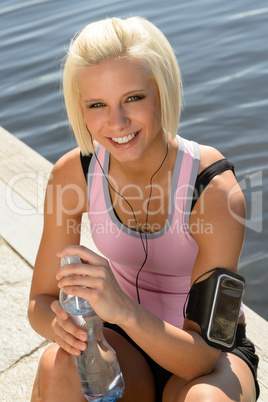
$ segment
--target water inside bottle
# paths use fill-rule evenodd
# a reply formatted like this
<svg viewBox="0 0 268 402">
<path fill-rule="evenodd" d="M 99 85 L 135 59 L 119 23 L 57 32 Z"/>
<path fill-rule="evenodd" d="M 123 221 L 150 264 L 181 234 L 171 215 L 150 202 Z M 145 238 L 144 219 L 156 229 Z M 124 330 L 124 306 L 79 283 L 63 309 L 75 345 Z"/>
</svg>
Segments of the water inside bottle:
<svg viewBox="0 0 268 402">
<path fill-rule="evenodd" d="M 60 302 L 63 309 L 69 313 L 67 314 L 74 315 L 83 315 L 88 313 L 92 311 L 93 310 L 88 301 L 80 297 L 63 294 L 65 293 L 61 291 L 60 294 Z"/>
<path fill-rule="evenodd" d="M 61 306 L 64 310 L 68 312 L 68 314 L 76 316 L 77 315 L 83 315 L 92 312 L 93 310 L 88 301 L 80 297 L 75 296 L 67 294 L 61 288 L 59 296 L 59 299 Z M 81 259 L 76 255 L 72 256 L 68 255 L 61 258 L 61 266 L 63 266 L 67 264 L 76 263 L 81 263 Z M 69 276 L 72 276 L 76 274 L 73 274 Z"/>
<path fill-rule="evenodd" d="M 114 364 L 114 367 L 109 368 L 106 373 L 102 372 L 101 374 L 102 380 L 102 386 L 100 389 L 100 382 L 99 373 L 93 374 L 91 373 L 89 377 L 85 379 L 84 373 L 79 370 L 79 374 L 82 390 L 83 393 L 88 401 L 103 402 L 113 402 L 122 397 L 124 392 L 124 381 L 122 373 L 118 364 Z M 109 382 L 110 378 L 114 378 L 112 382 Z"/>
<path fill-rule="evenodd" d="M 115 352 L 105 339 L 102 332 L 102 320 L 97 316 L 86 299 L 66 294 L 61 288 L 59 297 L 60 303 L 63 309 L 67 311 L 75 325 L 85 330 L 88 334 L 87 345 L 87 349 L 81 352 L 81 356 L 76 356 L 75 360 L 78 371 L 83 393 L 88 401 L 103 402 L 114 402 L 123 396 L 124 390 L 124 379 Z M 69 264 L 75 262 L 81 262 L 78 256 L 67 256 L 62 258 L 62 265 Z"/>
</svg>

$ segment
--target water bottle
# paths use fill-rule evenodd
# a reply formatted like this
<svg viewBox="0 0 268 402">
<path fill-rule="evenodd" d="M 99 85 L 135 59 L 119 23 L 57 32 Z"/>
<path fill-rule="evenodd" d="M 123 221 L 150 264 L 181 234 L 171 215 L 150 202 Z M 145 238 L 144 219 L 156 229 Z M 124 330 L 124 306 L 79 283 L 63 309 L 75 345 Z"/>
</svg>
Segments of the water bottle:
<svg viewBox="0 0 268 402">
<path fill-rule="evenodd" d="M 88 401 L 103 402 L 112 402 L 122 397 L 124 390 L 124 380 L 117 358 L 116 353 L 104 338 L 102 328 L 102 320 L 94 311 L 89 303 L 85 299 L 67 294 L 61 289 L 59 298 L 62 308 L 67 312 L 74 323 L 79 327 L 86 331 L 88 335 L 87 345 L 87 349 L 81 352 L 81 356 L 76 356 L 75 360 L 78 371 L 82 389 L 84 395 Z M 79 256 L 66 256 L 61 258 L 61 266 L 73 263 L 81 263 Z"/>
</svg>

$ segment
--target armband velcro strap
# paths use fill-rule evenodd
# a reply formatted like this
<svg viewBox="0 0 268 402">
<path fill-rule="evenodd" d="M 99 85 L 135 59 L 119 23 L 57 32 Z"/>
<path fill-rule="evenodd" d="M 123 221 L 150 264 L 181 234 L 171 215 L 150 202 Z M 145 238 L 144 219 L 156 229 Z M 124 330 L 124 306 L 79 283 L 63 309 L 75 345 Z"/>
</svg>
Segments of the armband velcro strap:
<svg viewBox="0 0 268 402">
<path fill-rule="evenodd" d="M 200 336 L 211 346 L 226 351 L 232 350 L 235 346 L 235 339 L 240 307 L 244 291 L 245 284 L 245 280 L 242 276 L 222 268 L 216 268 L 207 272 L 196 279 L 191 288 L 185 303 L 188 301 L 186 310 L 187 318 L 199 324 L 201 331 Z M 213 272 L 207 279 L 197 282 L 201 277 L 211 272 Z"/>
</svg>

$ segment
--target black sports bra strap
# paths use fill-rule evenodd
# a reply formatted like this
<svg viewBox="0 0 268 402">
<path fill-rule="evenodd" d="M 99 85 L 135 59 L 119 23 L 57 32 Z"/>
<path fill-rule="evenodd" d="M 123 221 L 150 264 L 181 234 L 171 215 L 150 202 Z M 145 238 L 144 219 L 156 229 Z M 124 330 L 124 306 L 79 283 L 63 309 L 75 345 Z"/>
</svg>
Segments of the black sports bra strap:
<svg viewBox="0 0 268 402">
<path fill-rule="evenodd" d="M 81 163 L 83 170 L 86 182 L 87 182 L 87 176 L 90 162 L 93 154 L 86 155 L 82 155 L 81 151 L 80 153 L 80 157 Z"/>
<path fill-rule="evenodd" d="M 194 207 L 198 199 L 211 180 L 217 175 L 227 170 L 232 170 L 235 175 L 234 169 L 234 165 L 226 159 L 221 159 L 210 165 L 201 172 L 197 177 L 194 190 L 192 203 L 191 208 L 191 212 Z"/>
<path fill-rule="evenodd" d="M 232 170 L 234 174 L 234 165 L 226 159 L 222 159 L 210 165 L 201 172 L 197 177 L 194 190 L 192 203 L 191 208 L 191 212 L 194 207 L 198 199 L 211 180 L 217 175 L 227 170 Z M 86 182 L 87 182 L 87 177 L 89 166 L 92 156 L 92 154 L 84 155 L 80 151 L 80 158 Z"/>
</svg>

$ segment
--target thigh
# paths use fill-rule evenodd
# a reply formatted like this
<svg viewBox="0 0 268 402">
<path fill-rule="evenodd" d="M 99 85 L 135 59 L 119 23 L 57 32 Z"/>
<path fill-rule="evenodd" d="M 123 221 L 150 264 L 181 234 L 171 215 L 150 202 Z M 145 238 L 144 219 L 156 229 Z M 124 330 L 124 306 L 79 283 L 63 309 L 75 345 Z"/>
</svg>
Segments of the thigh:
<svg viewBox="0 0 268 402">
<path fill-rule="evenodd" d="M 133 402 L 155 402 L 155 387 L 153 375 L 145 358 L 133 345 L 120 334 L 109 328 L 103 328 L 104 335 L 108 343 L 113 347 L 117 354 L 118 359 L 125 381 L 125 393 L 120 401 Z"/>
<path fill-rule="evenodd" d="M 183 401 L 187 402 L 192 401 L 213 402 L 211 401 L 224 402 L 232 401 L 239 402 L 252 402 L 256 401 L 255 382 L 251 371 L 246 363 L 239 357 L 229 353 L 222 353 L 219 358 L 217 363 L 212 373 L 197 378 L 187 383 L 187 382 L 174 376 L 170 379 L 164 391 L 163 402 L 179 402 Z"/>
<path fill-rule="evenodd" d="M 40 360 L 32 394 L 31 402 L 39 401 L 46 402 L 74 402 L 87 402 L 82 393 L 78 374 L 73 356 L 67 353 L 56 344 L 51 344 L 45 351 Z M 107 341 L 116 351 L 119 362 L 125 381 L 125 393 L 120 401 L 125 402 L 155 402 L 155 386 L 153 376 L 146 360 L 142 354 L 121 335 L 111 329 L 103 328 L 104 335 Z"/>
<path fill-rule="evenodd" d="M 122 336 L 127 342 L 135 348 L 145 360 L 150 370 L 150 379 L 148 375 L 146 379 L 146 384 L 150 387 L 150 391 L 154 386 L 155 392 L 155 398 L 151 399 L 155 402 L 162 402 L 162 396 L 164 388 L 168 381 L 172 375 L 172 373 L 168 371 L 155 362 L 150 356 L 146 353 L 128 336 L 123 329 L 116 325 L 105 322 L 103 327 L 111 329 Z M 144 371 L 141 378 L 144 379 Z M 151 381 L 151 373 L 153 378 L 153 381 Z M 146 402 L 150 400 L 150 399 L 146 399 Z"/>
<path fill-rule="evenodd" d="M 74 359 L 74 357 L 67 353 L 56 344 L 50 344 L 41 357 L 32 391 L 31 402 L 74 402 L 72 401 L 81 402 L 86 402 L 86 400 L 82 393 L 79 378 Z"/>
</svg>

